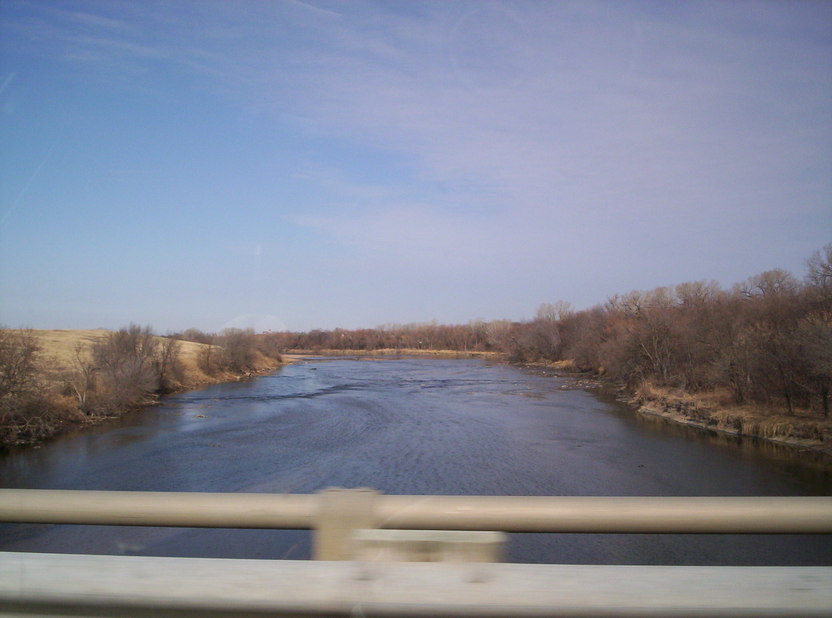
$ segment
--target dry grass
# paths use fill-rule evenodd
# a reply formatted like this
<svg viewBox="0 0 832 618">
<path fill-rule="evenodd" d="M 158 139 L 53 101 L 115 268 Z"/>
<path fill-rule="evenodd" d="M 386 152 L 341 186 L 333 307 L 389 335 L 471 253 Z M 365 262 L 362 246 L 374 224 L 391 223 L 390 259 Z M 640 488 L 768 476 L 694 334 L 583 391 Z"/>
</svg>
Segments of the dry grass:
<svg viewBox="0 0 832 618">
<path fill-rule="evenodd" d="M 84 353 L 88 353 L 94 343 L 103 339 L 109 335 L 111 331 L 100 329 L 92 330 L 35 330 L 31 331 L 39 346 L 38 359 L 45 370 L 49 366 L 70 367 L 75 361 L 76 357 L 76 349 L 79 345 Z M 180 357 L 185 364 L 196 366 L 199 352 L 204 348 L 205 344 L 183 341 L 179 341 Z M 163 337 L 155 337 L 159 340 L 165 339 Z"/>
<path fill-rule="evenodd" d="M 42 369 L 56 366 L 63 367 L 70 367 L 75 361 L 75 355 L 76 347 L 80 345 L 87 354 L 94 343 L 106 337 L 110 331 L 98 329 L 96 330 L 35 330 L 31 332 L 37 343 L 39 349 L 37 359 Z"/>
<path fill-rule="evenodd" d="M 828 451 L 832 448 L 832 420 L 804 411 L 799 411 L 793 415 L 787 415 L 782 409 L 764 406 L 738 405 L 733 403 L 729 393 L 720 391 L 692 394 L 675 389 L 657 387 L 648 382 L 643 382 L 635 392 L 635 403 L 640 404 L 642 413 L 659 415 L 689 425 L 740 435 L 745 435 Z"/>
<path fill-rule="evenodd" d="M 91 330 L 35 330 L 31 331 L 39 347 L 37 361 L 46 378 L 57 376 L 71 370 L 76 363 L 76 350 L 80 348 L 82 355 L 88 356 L 94 343 L 107 337 L 112 331 L 102 329 Z M 205 344 L 180 340 L 178 343 L 179 355 L 185 374 L 184 389 L 205 384 L 235 379 L 236 375 L 227 372 L 212 376 L 206 375 L 199 367 L 198 357 L 209 346 Z M 260 372 L 276 369 L 280 364 L 273 359 L 268 358 L 257 352 L 254 364 L 255 371 Z M 157 340 L 162 341 L 167 339 L 156 336 Z"/>
<path fill-rule="evenodd" d="M 549 360 L 526 361 L 519 364 L 523 366 L 544 369 L 549 369 L 556 372 L 573 373 L 579 372 L 574 362 L 574 361 L 568 359 L 555 361 Z"/>
<path fill-rule="evenodd" d="M 76 363 L 76 350 L 80 349 L 82 356 L 88 358 L 93 344 L 107 337 L 111 331 L 100 329 L 92 330 L 35 330 L 31 331 L 39 347 L 37 361 L 42 373 L 42 379 L 47 382 L 54 382 L 73 369 Z M 218 381 L 214 377 L 210 377 L 200 370 L 198 363 L 199 354 L 207 345 L 186 341 L 179 341 L 179 353 L 185 376 L 185 388 Z M 165 338 L 156 337 L 159 341 Z"/>
</svg>

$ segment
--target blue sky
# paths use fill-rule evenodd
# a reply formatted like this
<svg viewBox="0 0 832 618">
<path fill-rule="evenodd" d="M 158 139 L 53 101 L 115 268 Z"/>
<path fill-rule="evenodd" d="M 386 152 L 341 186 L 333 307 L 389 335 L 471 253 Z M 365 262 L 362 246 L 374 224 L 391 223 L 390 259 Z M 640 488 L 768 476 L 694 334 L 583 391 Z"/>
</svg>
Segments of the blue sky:
<svg viewBox="0 0 832 618">
<path fill-rule="evenodd" d="M 300 330 L 430 321 L 461 323 L 473 319 L 528 319 L 541 303 L 566 300 L 583 309 L 618 293 L 696 280 L 715 280 L 726 286 L 777 266 L 803 276 L 805 258 L 832 240 L 832 2 L 439 1 L 425 2 L 234 1 L 66 2 L 2 0 L 0 18 L 0 323 L 41 328 L 116 328 L 135 321 L 163 332 L 191 326 L 213 331 L 231 325 Z"/>
</svg>

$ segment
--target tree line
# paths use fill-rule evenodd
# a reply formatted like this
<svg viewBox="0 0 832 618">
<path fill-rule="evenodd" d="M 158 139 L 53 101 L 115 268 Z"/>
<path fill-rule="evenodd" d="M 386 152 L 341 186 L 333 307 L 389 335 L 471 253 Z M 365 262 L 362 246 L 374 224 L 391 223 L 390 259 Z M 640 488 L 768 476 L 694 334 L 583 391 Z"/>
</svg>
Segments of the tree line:
<svg viewBox="0 0 832 618">
<path fill-rule="evenodd" d="M 723 390 L 738 404 L 750 403 L 782 407 L 786 414 L 795 414 L 797 409 L 829 416 L 832 381 L 832 243 L 809 258 L 803 281 L 780 268 L 760 273 L 726 290 L 714 282 L 698 281 L 613 296 L 600 305 L 577 311 L 567 302 L 541 305 L 533 319 L 522 321 L 474 321 L 463 325 L 419 324 L 386 326 L 375 329 L 346 330 L 341 329 L 275 334 L 281 349 L 339 350 L 420 349 L 424 350 L 497 351 L 516 361 L 569 361 L 580 371 L 606 376 L 634 390 L 645 382 L 690 393 Z"/>
<path fill-rule="evenodd" d="M 445 325 L 434 322 L 421 324 L 387 325 L 373 329 L 369 328 L 352 330 L 337 328 L 333 330 L 323 330 L 317 329 L 306 332 L 279 332 L 273 334 L 282 350 L 345 350 L 372 351 L 385 349 L 404 350 L 435 350 L 482 351 L 494 349 L 488 333 L 489 324 L 479 320 L 464 325 Z"/>
</svg>

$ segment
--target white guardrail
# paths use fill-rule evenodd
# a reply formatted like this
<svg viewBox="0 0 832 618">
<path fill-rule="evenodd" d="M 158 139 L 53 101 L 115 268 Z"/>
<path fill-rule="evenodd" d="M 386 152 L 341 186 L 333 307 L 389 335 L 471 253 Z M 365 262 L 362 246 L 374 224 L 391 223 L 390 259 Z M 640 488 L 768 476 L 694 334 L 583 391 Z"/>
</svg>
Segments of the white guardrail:
<svg viewBox="0 0 832 618">
<path fill-rule="evenodd" d="M 413 615 L 832 615 L 832 567 L 752 567 L 529 565 L 480 562 L 499 558 L 500 532 L 635 533 L 832 534 L 832 497 L 526 497 L 504 496 L 387 496 L 368 489 L 330 489 L 314 495 L 234 494 L 0 489 L 0 522 L 150 526 L 314 529 L 314 561 L 277 561 L 15 553 L 0 553 L 0 613 L 9 615 Z M 389 562 L 392 555 L 407 562 Z"/>
</svg>

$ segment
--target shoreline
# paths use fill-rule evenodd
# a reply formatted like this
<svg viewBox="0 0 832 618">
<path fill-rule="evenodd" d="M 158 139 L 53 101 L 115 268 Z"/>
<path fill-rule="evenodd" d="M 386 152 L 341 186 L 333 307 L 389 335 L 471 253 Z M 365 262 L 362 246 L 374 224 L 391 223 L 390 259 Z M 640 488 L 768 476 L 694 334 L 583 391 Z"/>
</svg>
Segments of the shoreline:
<svg viewBox="0 0 832 618">
<path fill-rule="evenodd" d="M 774 413 L 764 413 L 760 407 L 752 409 L 745 407 L 715 404 L 704 405 L 690 394 L 675 394 L 669 389 L 658 389 L 646 384 L 631 392 L 622 385 L 602 377 L 578 372 L 570 361 L 535 361 L 531 362 L 508 363 L 534 371 L 543 376 L 575 379 L 576 387 L 588 390 L 603 390 L 615 395 L 615 399 L 625 404 L 637 415 L 659 419 L 699 431 L 714 432 L 728 436 L 755 439 L 800 451 L 810 451 L 827 457 L 832 466 L 832 419 L 824 419 L 817 416 L 799 415 L 788 416 Z"/>
<path fill-rule="evenodd" d="M 688 417 L 661 405 L 640 403 L 638 398 L 634 397 L 627 402 L 633 409 L 636 414 L 660 419 L 701 431 L 715 432 L 729 436 L 744 438 L 750 438 L 789 447 L 798 451 L 808 451 L 821 454 L 829 458 L 832 465 L 832 443 L 828 440 L 796 435 L 778 435 L 770 436 L 755 432 L 743 431 L 719 421 L 715 423 Z M 816 420 L 798 416 L 792 421 L 798 425 Z M 724 409 L 717 412 L 723 416 L 730 416 L 730 410 Z M 830 429 L 826 428 L 824 433 L 828 435 Z"/>
<path fill-rule="evenodd" d="M 129 382 L 126 388 L 133 388 L 136 393 L 108 400 L 106 390 L 103 398 L 89 406 L 87 396 L 96 394 L 99 368 L 92 364 L 90 351 L 117 332 L 134 337 L 126 329 L 111 331 L 100 329 L 81 330 L 6 329 L 17 346 L 27 346 L 30 359 L 26 369 L 26 388 L 18 398 L 7 401 L 0 413 L 0 453 L 19 448 L 35 447 L 59 436 L 91 426 L 96 426 L 149 406 L 158 405 L 161 399 L 169 395 L 198 390 L 211 385 L 245 380 L 276 371 L 286 363 L 275 350 L 260 350 L 252 340 L 244 342 L 248 347 L 246 360 L 237 364 L 214 362 L 207 369 L 199 359 L 213 346 L 192 341 L 176 340 L 171 352 L 163 349 L 172 339 L 142 332 L 137 336 L 152 337 L 141 345 L 153 344 L 152 357 L 146 356 L 141 358 L 143 377 L 135 378 L 128 374 L 124 381 L 139 379 L 147 380 L 139 388 Z M 240 355 L 240 341 L 235 352 Z M 149 380 L 155 380 L 150 389 Z"/>
<path fill-rule="evenodd" d="M 385 357 L 422 357 L 445 358 L 470 358 L 497 359 L 502 358 L 502 354 L 497 352 L 477 351 L 440 350 L 407 348 L 382 348 L 373 350 L 359 349 L 322 349 L 318 350 L 306 349 L 291 349 L 284 354 L 284 358 L 289 357 L 305 358 L 328 357 L 344 357 L 348 356 L 361 357 L 370 357 L 374 356 Z"/>
<path fill-rule="evenodd" d="M 725 427 L 710 426 L 692 419 L 681 418 L 644 405 L 640 406 L 632 402 L 635 412 L 639 415 L 663 420 L 669 422 L 701 431 L 718 433 L 728 436 L 758 440 L 782 446 L 786 446 L 799 451 L 809 451 L 829 457 L 832 465 L 832 445 L 812 440 L 803 440 L 796 438 L 788 438 L 768 437 L 741 432 L 738 430 Z"/>
<path fill-rule="evenodd" d="M 785 416 L 741 407 L 704 405 L 691 395 L 675 393 L 667 389 L 656 389 L 647 383 L 632 391 L 602 377 L 578 372 L 570 361 L 511 362 L 504 355 L 496 352 L 411 349 L 343 350 L 326 349 L 320 350 L 293 349 L 281 354 L 281 361 L 260 364 L 257 368 L 238 374 L 226 372 L 210 376 L 202 374 L 195 380 L 171 392 L 158 395 L 139 408 L 157 405 L 167 396 L 196 391 L 214 385 L 252 379 L 273 373 L 286 366 L 324 357 L 345 357 L 390 359 L 406 357 L 470 359 L 474 358 L 502 362 L 535 372 L 542 376 L 568 378 L 574 382 L 574 387 L 586 390 L 602 390 L 616 394 L 616 399 L 629 407 L 634 414 L 661 420 L 700 431 L 713 432 L 735 437 L 750 438 L 788 447 L 797 451 L 810 451 L 828 457 L 832 464 L 832 421 L 803 415 Z M 19 448 L 37 448 L 43 443 L 74 431 L 83 431 L 85 426 L 97 426 L 119 418 L 126 412 L 93 416 L 86 416 L 78 412 L 55 423 L 54 431 L 33 439 L 17 441 L 0 445 L 0 453 Z"/>
<path fill-rule="evenodd" d="M 116 420 L 128 414 L 162 404 L 164 398 L 184 393 L 197 391 L 216 385 L 244 381 L 271 374 L 285 366 L 296 362 L 300 358 L 293 355 L 286 355 L 293 358 L 277 363 L 270 363 L 243 373 L 236 374 L 227 372 L 220 375 L 208 376 L 204 374 L 198 379 L 169 392 L 154 395 L 147 401 L 133 408 L 106 414 L 87 415 L 76 409 L 64 414 L 61 418 L 53 419 L 51 430 L 47 433 L 26 439 L 22 438 L 0 443 L 0 454 L 8 453 L 16 449 L 37 448 L 50 441 L 72 433 L 82 431 L 87 427 L 99 426 Z"/>
</svg>

